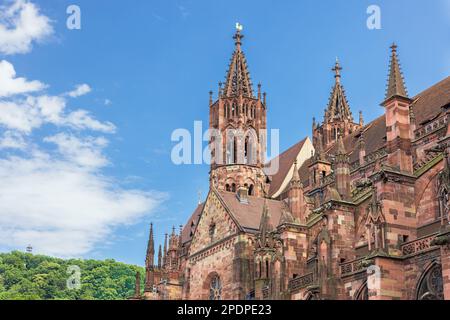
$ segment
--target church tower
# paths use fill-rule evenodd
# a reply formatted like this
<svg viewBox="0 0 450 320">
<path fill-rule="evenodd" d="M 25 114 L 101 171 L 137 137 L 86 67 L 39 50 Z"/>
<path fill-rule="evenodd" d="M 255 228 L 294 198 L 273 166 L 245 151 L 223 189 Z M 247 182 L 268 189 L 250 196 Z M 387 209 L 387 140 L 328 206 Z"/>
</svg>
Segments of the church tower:
<svg viewBox="0 0 450 320">
<path fill-rule="evenodd" d="M 400 171 L 411 174 L 413 171 L 413 163 L 411 149 L 412 134 L 411 125 L 411 105 L 413 101 L 409 98 L 407 92 L 397 55 L 397 44 L 391 45 L 391 56 L 389 76 L 385 100 L 381 105 L 385 107 L 387 147 L 388 157 L 387 161 L 388 165 Z"/>
<path fill-rule="evenodd" d="M 322 148 L 326 151 L 332 145 L 337 141 L 339 136 L 345 137 L 363 126 L 362 114 L 360 113 L 359 123 L 355 123 L 345 94 L 345 91 L 341 83 L 341 72 L 342 68 L 337 58 L 335 64 L 335 65 L 332 69 L 335 75 L 335 83 L 331 93 L 328 105 L 324 112 L 324 118 L 323 122 L 320 126 L 314 122 L 313 127 L 313 141 L 316 147 L 318 143 L 317 139 L 321 139 Z"/>
<path fill-rule="evenodd" d="M 258 85 L 257 93 L 255 97 L 244 53 L 241 48 L 243 36 L 241 33 L 242 27 L 238 23 L 234 37 L 235 46 L 224 84 L 219 83 L 218 95 L 217 100 L 213 101 L 212 92 L 210 92 L 210 134 L 211 164 L 210 182 L 211 186 L 219 190 L 233 192 L 245 192 L 250 195 L 261 196 L 265 195 L 266 176 L 263 171 L 266 140 L 266 94 L 261 94 L 261 85 Z"/>
</svg>

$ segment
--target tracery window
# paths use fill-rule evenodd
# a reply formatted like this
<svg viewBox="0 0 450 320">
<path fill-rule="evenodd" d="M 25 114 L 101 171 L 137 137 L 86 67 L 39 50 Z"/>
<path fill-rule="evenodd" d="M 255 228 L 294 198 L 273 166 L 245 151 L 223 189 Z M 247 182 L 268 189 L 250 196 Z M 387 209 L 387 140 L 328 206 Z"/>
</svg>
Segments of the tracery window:
<svg viewBox="0 0 450 320">
<path fill-rule="evenodd" d="M 210 293 L 209 300 L 221 300 L 221 282 L 218 274 L 211 279 L 210 286 Z"/>
<path fill-rule="evenodd" d="M 442 270 L 441 265 L 435 264 L 432 268 L 428 270 L 424 276 L 423 276 L 418 288 L 417 297 L 418 300 L 444 300 L 443 289 L 443 285 Z"/>
</svg>

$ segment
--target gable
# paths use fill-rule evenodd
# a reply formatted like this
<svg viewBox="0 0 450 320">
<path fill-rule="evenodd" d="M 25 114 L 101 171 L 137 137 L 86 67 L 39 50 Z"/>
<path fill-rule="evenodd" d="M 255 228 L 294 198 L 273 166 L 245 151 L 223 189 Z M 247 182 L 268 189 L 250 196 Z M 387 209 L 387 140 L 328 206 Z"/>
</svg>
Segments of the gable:
<svg viewBox="0 0 450 320">
<path fill-rule="evenodd" d="M 194 234 L 192 238 L 190 249 L 190 254 L 193 254 L 208 247 L 221 240 L 231 236 L 237 234 L 239 227 L 227 211 L 215 192 L 211 191 L 208 196 L 204 205 L 202 213 L 197 223 Z M 211 236 L 210 231 L 212 226 L 214 226 L 214 234 Z"/>
</svg>

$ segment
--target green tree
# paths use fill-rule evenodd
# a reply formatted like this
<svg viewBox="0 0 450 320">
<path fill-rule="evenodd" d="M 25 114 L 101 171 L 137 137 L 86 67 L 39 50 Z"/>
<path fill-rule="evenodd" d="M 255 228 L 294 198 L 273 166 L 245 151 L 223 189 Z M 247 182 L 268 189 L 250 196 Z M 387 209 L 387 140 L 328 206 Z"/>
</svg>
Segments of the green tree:
<svg viewBox="0 0 450 320">
<path fill-rule="evenodd" d="M 85 300 L 100 299 L 107 300 L 126 299 L 134 294 L 135 276 L 137 271 L 144 275 L 143 267 L 124 264 L 111 259 L 102 261 L 74 259 L 65 260 L 41 255 L 34 255 L 17 251 L 9 253 L 0 253 L 0 300 L 37 300 L 41 299 L 52 300 Z M 67 287 L 67 279 L 71 275 L 67 273 L 68 267 L 75 265 L 81 269 L 81 287 L 77 289 L 71 289 Z"/>
</svg>

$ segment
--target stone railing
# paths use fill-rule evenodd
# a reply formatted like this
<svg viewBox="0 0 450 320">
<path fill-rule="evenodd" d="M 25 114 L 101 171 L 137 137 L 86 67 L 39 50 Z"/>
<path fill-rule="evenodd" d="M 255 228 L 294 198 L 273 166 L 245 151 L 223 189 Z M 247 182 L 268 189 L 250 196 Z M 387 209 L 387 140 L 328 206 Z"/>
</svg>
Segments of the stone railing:
<svg viewBox="0 0 450 320">
<path fill-rule="evenodd" d="M 366 258 L 367 257 L 362 257 L 355 260 L 347 262 L 340 264 L 340 269 L 341 277 L 342 277 L 355 273 L 365 271 L 368 267 L 363 263 Z"/>
<path fill-rule="evenodd" d="M 405 243 L 401 246 L 401 250 L 403 255 L 409 255 L 417 253 L 424 251 L 433 247 L 433 245 L 431 245 L 432 240 L 436 237 L 436 234 L 433 234 L 433 235 L 420 238 L 410 242 Z"/>
<path fill-rule="evenodd" d="M 445 115 L 443 116 L 438 118 L 421 127 L 415 131 L 415 139 L 418 139 L 428 134 L 438 130 L 446 126 L 448 121 L 448 117 L 449 116 Z"/>
<path fill-rule="evenodd" d="M 383 147 L 369 154 L 364 157 L 364 161 L 365 165 L 375 162 L 378 159 L 380 159 L 387 155 L 387 151 L 386 147 Z M 361 167 L 360 166 L 359 160 L 356 160 L 356 161 L 350 164 L 350 171 L 353 172 Z"/>
<path fill-rule="evenodd" d="M 314 284 L 314 274 L 312 273 L 310 273 L 303 276 L 291 279 L 289 282 L 289 290 L 292 291 L 296 290 L 301 289 Z"/>
</svg>

